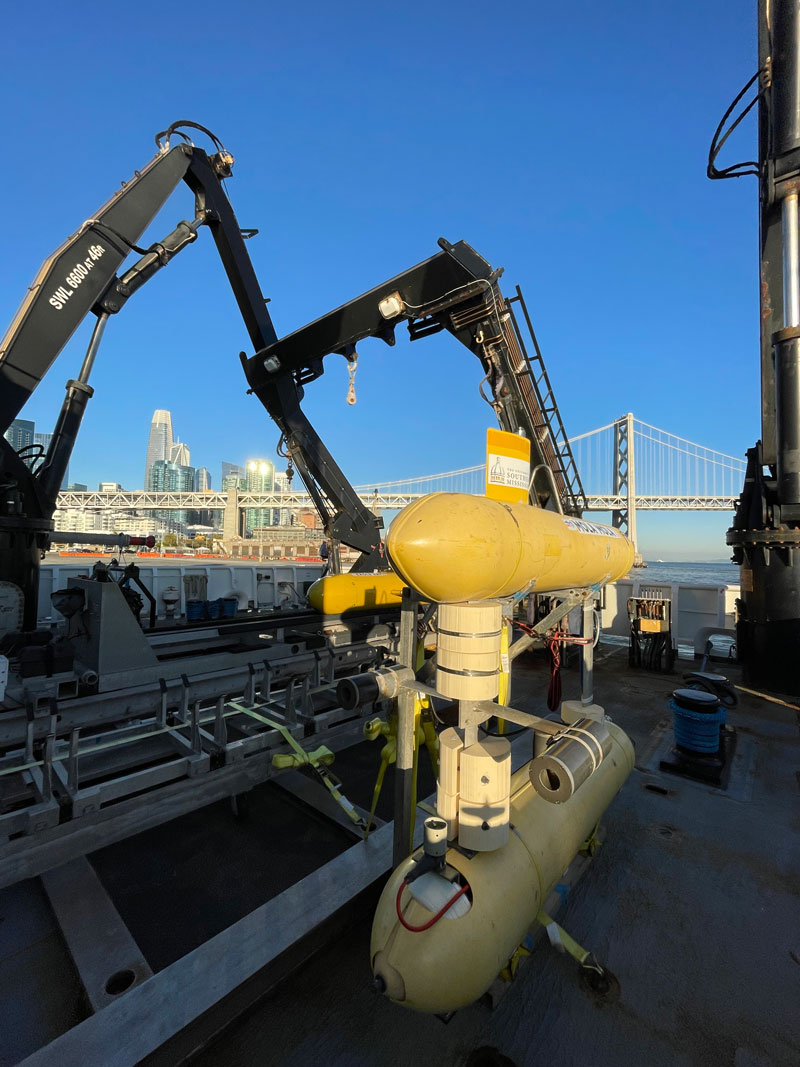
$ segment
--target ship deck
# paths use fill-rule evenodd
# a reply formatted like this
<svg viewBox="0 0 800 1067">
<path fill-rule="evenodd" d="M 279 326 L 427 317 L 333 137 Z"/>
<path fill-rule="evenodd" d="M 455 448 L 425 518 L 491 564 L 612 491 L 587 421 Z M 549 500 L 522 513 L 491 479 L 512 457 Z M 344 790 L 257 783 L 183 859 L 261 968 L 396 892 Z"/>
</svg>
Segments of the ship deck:
<svg viewBox="0 0 800 1067">
<path fill-rule="evenodd" d="M 177 1063 L 194 1047 L 192 1062 L 208 1067 L 280 1064 L 393 1065 L 398 1063 L 568 1065 L 588 1062 L 597 1067 L 647 1063 L 648 1067 L 792 1067 L 800 1060 L 800 821 L 798 805 L 798 710 L 790 704 L 742 692 L 728 719 L 738 736 L 728 788 L 722 791 L 665 773 L 657 765 L 670 746 L 669 696 L 691 664 L 678 660 L 673 676 L 629 670 L 625 648 L 603 645 L 597 650 L 595 698 L 636 743 L 636 768 L 604 819 L 605 841 L 564 901 L 556 919 L 616 975 L 620 987 L 602 1000 L 582 985 L 574 959 L 557 953 L 543 937 L 494 1008 L 484 999 L 445 1022 L 398 1007 L 373 991 L 369 966 L 370 918 L 381 882 L 364 891 L 333 927 L 329 923 L 305 943 L 303 963 L 225 1029 L 210 1043 L 207 1035 L 149 1056 L 144 1063 Z M 271 783 L 254 791 L 248 820 L 234 819 L 228 805 L 219 803 L 90 855 L 92 865 L 148 964 L 157 973 L 353 844 L 347 833 Z M 88 1015 L 85 1003 L 38 878 L 0 892 L 0 982 L 0 1064 L 14 1064 Z M 379 757 L 379 745 L 362 744 L 337 756 L 336 769 L 348 798 L 368 808 Z M 533 654 L 515 663 L 513 705 L 541 715 L 548 680 L 544 661 Z M 57 1042 L 34 1058 L 36 1063 L 62 1063 Z M 578 696 L 577 671 L 564 672 L 564 698 Z M 391 817 L 392 780 L 388 773 L 379 814 Z M 110 1044 L 104 1066 L 129 1061 Z M 738 668 L 725 665 L 722 671 L 739 683 Z M 432 784 L 427 772 L 420 783 L 422 793 Z"/>
<path fill-rule="evenodd" d="M 606 647 L 599 652 L 595 678 L 596 698 L 635 741 L 637 766 L 605 817 L 606 840 L 556 916 L 560 924 L 610 968 L 619 981 L 618 995 L 602 1001 L 581 986 L 575 962 L 541 938 L 513 984 L 493 1010 L 485 1000 L 457 1013 L 448 1023 L 402 1009 L 376 994 L 370 986 L 368 912 L 196 1061 L 204 1067 L 261 1064 L 303 1065 L 319 1062 L 355 1067 L 430 1062 L 447 1065 L 503 1063 L 488 1048 L 519 1066 L 592 1063 L 593 1067 L 620 1067 L 640 1062 L 652 1067 L 791 1067 L 800 1062 L 800 835 L 797 709 L 742 693 L 729 718 L 739 737 L 727 791 L 718 790 L 657 770 L 670 734 L 669 696 L 680 677 L 628 670 L 626 649 Z M 532 656 L 515 675 L 514 706 L 541 713 L 547 672 Z M 565 697 L 578 696 L 575 673 L 565 675 Z M 721 669 L 738 682 L 738 669 Z"/>
</svg>

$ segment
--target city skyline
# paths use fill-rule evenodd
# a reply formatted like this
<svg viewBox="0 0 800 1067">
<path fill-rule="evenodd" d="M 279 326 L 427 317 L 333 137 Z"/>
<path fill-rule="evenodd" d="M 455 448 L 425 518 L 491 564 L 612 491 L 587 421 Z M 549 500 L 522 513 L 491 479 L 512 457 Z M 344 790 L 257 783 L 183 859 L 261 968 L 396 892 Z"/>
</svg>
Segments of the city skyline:
<svg viewBox="0 0 800 1067">
<path fill-rule="evenodd" d="M 687 516 L 696 529 L 704 531 L 711 547 L 700 544 L 690 553 L 675 552 L 673 532 L 677 526 L 685 527 L 687 514 L 653 513 L 639 513 L 639 536 L 637 542 L 640 551 L 648 559 L 711 561 L 725 558 L 725 548 L 713 546 L 711 539 L 715 534 L 723 546 L 724 531 L 729 521 L 724 513 L 695 513 Z M 276 470 L 274 461 L 262 457 L 237 464 L 227 460 L 220 461 L 220 489 L 235 488 L 257 492 L 289 489 L 286 473 Z M 156 476 L 148 488 L 158 491 L 200 491 L 213 488 L 209 469 L 187 467 L 172 460 L 157 461 Z M 293 521 L 290 509 L 247 509 L 243 528 L 250 533 L 259 528 Z M 166 425 L 173 432 L 172 413 L 167 409 L 157 409 L 150 423 L 159 425 L 164 447 L 174 458 L 190 458 L 191 452 L 188 445 L 175 437 L 171 446 L 166 444 Z M 183 527 L 193 524 L 214 525 L 219 518 L 209 511 L 192 512 L 154 512 L 152 517 Z M 123 489 L 122 484 L 100 482 L 99 490 Z M 395 513 L 387 510 L 385 516 L 387 528 Z M 597 514 L 598 521 L 611 522 L 610 515 Z M 86 486 L 75 484 L 69 487 L 78 491 Z"/>
</svg>

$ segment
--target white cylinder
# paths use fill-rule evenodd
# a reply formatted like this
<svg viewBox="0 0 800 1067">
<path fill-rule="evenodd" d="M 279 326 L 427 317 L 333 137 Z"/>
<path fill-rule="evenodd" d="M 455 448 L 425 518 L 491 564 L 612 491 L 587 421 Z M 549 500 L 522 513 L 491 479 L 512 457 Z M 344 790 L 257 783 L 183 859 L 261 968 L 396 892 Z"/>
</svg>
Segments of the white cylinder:
<svg viewBox="0 0 800 1067">
<path fill-rule="evenodd" d="M 489 737 L 463 749 L 461 753 L 459 781 L 459 820 L 458 841 L 462 848 L 474 851 L 489 851 L 503 847 L 508 842 L 509 830 L 511 774 L 511 746 L 507 738 L 493 738 Z"/>
<path fill-rule="evenodd" d="M 447 822 L 442 818 L 431 816 L 424 821 L 424 853 L 433 858 L 443 858 L 447 851 Z"/>
<path fill-rule="evenodd" d="M 502 612 L 499 601 L 482 601 L 473 603 L 441 604 L 438 609 L 437 632 L 437 661 L 436 688 L 443 695 L 452 699 L 475 700 L 492 699 L 498 695 Z"/>
<path fill-rule="evenodd" d="M 540 753 L 530 763 L 530 779 L 538 794 L 551 803 L 563 803 L 575 793 L 597 769 L 611 750 L 611 738 L 605 723 L 590 719 L 582 718 L 571 724 Z"/>
</svg>

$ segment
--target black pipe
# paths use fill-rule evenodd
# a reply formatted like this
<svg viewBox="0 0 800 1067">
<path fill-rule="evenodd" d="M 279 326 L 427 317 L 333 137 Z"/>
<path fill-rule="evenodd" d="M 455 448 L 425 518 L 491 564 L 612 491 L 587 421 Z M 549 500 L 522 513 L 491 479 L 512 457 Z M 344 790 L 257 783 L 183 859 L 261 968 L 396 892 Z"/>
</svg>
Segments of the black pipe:
<svg viewBox="0 0 800 1067">
<path fill-rule="evenodd" d="M 745 482 L 727 542 L 733 549 L 733 560 L 741 566 L 741 595 L 737 603 L 737 650 L 747 685 L 800 696 L 800 671 L 797 667 L 797 650 L 800 646 L 800 270 L 797 200 L 800 186 L 800 0 L 759 0 L 759 138 L 762 440 L 749 452 Z"/>
<path fill-rule="evenodd" d="M 798 107 L 800 95 L 800 12 L 796 0 L 770 0 L 770 25 L 767 29 L 770 37 L 772 78 L 771 126 L 773 142 L 771 152 L 773 158 L 778 158 L 800 146 L 800 111 Z M 760 8 L 764 8 L 764 0 L 760 0 Z"/>
</svg>

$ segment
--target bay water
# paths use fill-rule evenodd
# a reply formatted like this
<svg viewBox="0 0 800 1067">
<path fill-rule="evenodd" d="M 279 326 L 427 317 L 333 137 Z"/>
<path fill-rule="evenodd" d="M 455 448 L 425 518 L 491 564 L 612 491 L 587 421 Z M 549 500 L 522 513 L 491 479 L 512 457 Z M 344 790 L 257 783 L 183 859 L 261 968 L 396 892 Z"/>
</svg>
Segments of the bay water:
<svg viewBox="0 0 800 1067">
<path fill-rule="evenodd" d="M 635 568 L 631 570 L 630 577 L 639 579 L 643 584 L 648 582 L 661 583 L 678 583 L 696 585 L 739 585 L 739 567 L 730 562 L 670 562 L 648 561 L 647 568 Z"/>
</svg>

